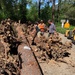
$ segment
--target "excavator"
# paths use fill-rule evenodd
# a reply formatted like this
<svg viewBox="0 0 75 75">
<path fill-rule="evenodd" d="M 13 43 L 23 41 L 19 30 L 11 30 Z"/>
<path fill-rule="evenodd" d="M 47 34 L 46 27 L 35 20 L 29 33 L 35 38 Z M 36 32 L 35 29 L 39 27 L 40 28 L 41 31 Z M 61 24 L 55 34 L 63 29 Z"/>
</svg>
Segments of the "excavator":
<svg viewBox="0 0 75 75">
<path fill-rule="evenodd" d="M 68 39 L 71 39 L 73 44 L 75 44 L 75 28 L 72 30 L 69 29 L 70 28 L 70 24 L 68 19 L 64 25 L 64 28 L 66 28 L 69 30 L 66 30 L 65 35 Z"/>
<path fill-rule="evenodd" d="M 73 44 L 75 44 L 75 28 L 72 30 L 66 30 L 65 36 L 69 39 L 71 39 Z"/>
</svg>

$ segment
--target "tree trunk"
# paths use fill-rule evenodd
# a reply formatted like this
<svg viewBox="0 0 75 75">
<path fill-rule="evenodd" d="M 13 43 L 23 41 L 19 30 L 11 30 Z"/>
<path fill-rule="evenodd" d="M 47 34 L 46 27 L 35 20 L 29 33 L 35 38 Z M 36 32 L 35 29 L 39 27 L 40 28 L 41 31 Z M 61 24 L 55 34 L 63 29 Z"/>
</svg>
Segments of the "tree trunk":
<svg viewBox="0 0 75 75">
<path fill-rule="evenodd" d="M 54 23 L 55 13 L 55 0 L 53 0 L 52 5 L 52 20 Z"/>
<path fill-rule="evenodd" d="M 38 16 L 40 19 L 40 7 L 41 5 L 40 0 L 38 0 Z"/>
<path fill-rule="evenodd" d="M 58 8 L 57 12 L 58 10 L 57 17 L 59 23 L 60 14 L 61 2 L 61 0 L 58 0 Z"/>
</svg>

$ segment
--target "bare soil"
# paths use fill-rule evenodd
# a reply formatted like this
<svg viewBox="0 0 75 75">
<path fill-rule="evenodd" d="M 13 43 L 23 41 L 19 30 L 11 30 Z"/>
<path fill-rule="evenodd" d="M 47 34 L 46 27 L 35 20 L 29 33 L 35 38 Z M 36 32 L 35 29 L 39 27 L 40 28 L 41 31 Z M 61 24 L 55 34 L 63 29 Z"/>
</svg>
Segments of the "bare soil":
<svg viewBox="0 0 75 75">
<path fill-rule="evenodd" d="M 44 74 L 45 75 L 75 75 L 75 45 L 72 45 L 72 49 L 68 51 L 70 53 L 69 57 L 65 57 L 62 59 L 57 60 L 59 61 L 54 61 L 53 59 L 49 60 L 48 64 L 47 62 L 42 62 L 38 61 Z M 62 37 L 62 42 L 65 43 L 67 41 L 72 41 L 70 40 L 63 36 L 65 35 L 61 34 L 60 35 L 61 39 Z"/>
</svg>

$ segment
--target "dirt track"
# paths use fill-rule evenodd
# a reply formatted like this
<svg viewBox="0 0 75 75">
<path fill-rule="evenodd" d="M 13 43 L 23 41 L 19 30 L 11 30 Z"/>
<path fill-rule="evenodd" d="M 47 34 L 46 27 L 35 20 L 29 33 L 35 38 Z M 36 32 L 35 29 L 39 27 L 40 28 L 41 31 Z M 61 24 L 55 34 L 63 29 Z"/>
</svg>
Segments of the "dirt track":
<svg viewBox="0 0 75 75">
<path fill-rule="evenodd" d="M 53 60 L 50 60 L 49 63 L 45 62 L 40 62 L 39 60 L 39 63 L 41 67 L 44 74 L 45 75 L 75 75 L 75 45 L 72 45 L 72 49 L 68 52 L 70 53 L 69 57 L 64 57 L 66 58 L 61 59 L 57 62 Z M 65 35 L 60 34 L 61 39 L 62 37 L 62 42 L 65 43 L 67 41 L 71 41 L 69 40 L 65 37 L 63 36 Z"/>
</svg>

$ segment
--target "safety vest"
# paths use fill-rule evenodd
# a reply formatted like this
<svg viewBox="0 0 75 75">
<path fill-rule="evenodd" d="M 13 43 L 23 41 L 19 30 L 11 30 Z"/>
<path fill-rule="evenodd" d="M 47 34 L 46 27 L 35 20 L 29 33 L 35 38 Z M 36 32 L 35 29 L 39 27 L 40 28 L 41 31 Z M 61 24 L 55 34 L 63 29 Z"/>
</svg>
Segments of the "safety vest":
<svg viewBox="0 0 75 75">
<path fill-rule="evenodd" d="M 40 31 L 44 32 L 45 28 L 45 24 L 43 23 L 44 24 L 39 24 L 38 27 L 40 30 Z"/>
</svg>

